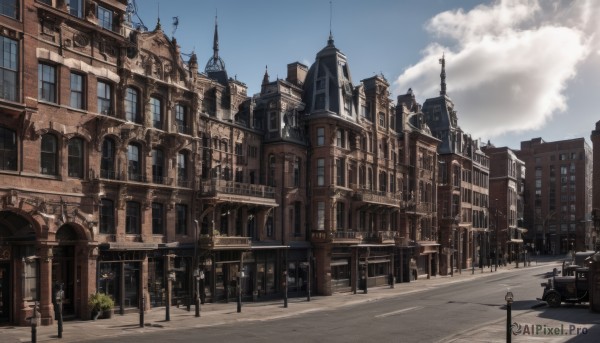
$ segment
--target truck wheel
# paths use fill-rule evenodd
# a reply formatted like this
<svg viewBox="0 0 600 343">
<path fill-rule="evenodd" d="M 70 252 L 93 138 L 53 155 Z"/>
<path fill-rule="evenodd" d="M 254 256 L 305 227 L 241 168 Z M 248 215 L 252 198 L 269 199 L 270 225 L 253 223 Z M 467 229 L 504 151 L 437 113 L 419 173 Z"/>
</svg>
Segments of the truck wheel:
<svg viewBox="0 0 600 343">
<path fill-rule="evenodd" d="M 551 307 L 555 308 L 560 306 L 561 302 L 561 295 L 555 292 L 551 292 L 553 293 L 549 293 L 546 297 L 546 301 L 550 307 Z"/>
</svg>

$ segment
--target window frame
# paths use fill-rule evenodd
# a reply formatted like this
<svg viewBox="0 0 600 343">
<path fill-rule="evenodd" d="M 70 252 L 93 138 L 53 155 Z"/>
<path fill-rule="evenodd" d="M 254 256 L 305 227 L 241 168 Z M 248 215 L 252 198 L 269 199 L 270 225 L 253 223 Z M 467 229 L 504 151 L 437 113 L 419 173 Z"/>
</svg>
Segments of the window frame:
<svg viewBox="0 0 600 343">
<path fill-rule="evenodd" d="M 152 151 L 152 179 L 153 183 L 164 184 L 165 178 L 165 155 L 163 150 L 159 148 L 153 148 Z"/>
<path fill-rule="evenodd" d="M 112 96 L 113 88 L 111 83 L 101 80 L 97 80 L 97 112 L 100 114 L 110 116 L 114 116 Z"/>
<path fill-rule="evenodd" d="M 42 62 L 38 62 L 38 98 L 39 100 L 51 103 L 57 103 L 57 88 L 57 70 L 56 66 L 48 63 Z M 51 79 L 47 79 L 47 77 L 51 77 Z M 46 72 L 51 71 L 51 74 Z"/>
<path fill-rule="evenodd" d="M 114 11 L 108 8 L 103 6 L 97 5 L 96 13 L 97 21 L 99 26 L 110 31 L 114 31 Z"/>
<path fill-rule="evenodd" d="M 162 108 L 163 106 L 162 101 L 159 97 L 152 96 L 150 99 L 150 111 L 152 122 L 152 127 L 156 129 L 163 130 L 164 120 L 163 112 Z M 158 115 L 158 119 L 157 121 L 157 117 Z"/>
<path fill-rule="evenodd" d="M 0 45 L 2 56 L 0 62 L 0 80 L 2 80 L 2 87 L 0 90 L 0 98 L 10 101 L 17 102 L 19 99 L 20 94 L 19 85 L 19 60 L 20 56 L 19 51 L 19 41 L 1 35 Z M 8 82 L 6 75 L 12 75 L 13 86 Z M 7 43 L 10 48 L 7 54 L 4 48 Z M 5 56 L 9 56 L 7 60 L 5 60 Z M 4 95 L 8 93 L 8 97 Z"/>
<path fill-rule="evenodd" d="M 152 235 L 164 235 L 164 204 L 156 202 L 153 202 L 152 205 Z"/>
<path fill-rule="evenodd" d="M 85 78 L 82 74 L 75 72 L 70 72 L 70 91 L 69 106 L 73 108 L 84 110 L 85 108 Z M 80 87 L 79 89 L 74 88 L 73 77 L 79 77 Z M 74 104 L 74 96 L 76 96 L 75 102 L 78 100 L 79 104 Z"/>
<path fill-rule="evenodd" d="M 189 134 L 188 124 L 187 111 L 188 113 L 187 108 L 185 105 L 178 103 L 175 107 L 175 123 L 177 128 L 177 132 L 180 133 L 185 134 Z"/>
<path fill-rule="evenodd" d="M 128 180 L 135 181 L 141 181 L 142 177 L 142 158 L 141 160 L 142 153 L 140 144 L 134 143 L 129 143 L 127 151 L 127 170 Z M 137 148 L 137 152 L 132 150 Z"/>
<path fill-rule="evenodd" d="M 4 1 L 11 1 L 11 0 L 2 0 L 0 3 L 4 6 L 0 6 L 0 15 L 8 17 L 16 20 L 20 20 L 20 0 L 12 0 L 12 2 L 12 4 L 4 4 Z M 11 13 L 6 12 L 4 12 L 10 9 L 12 9 Z"/>
<path fill-rule="evenodd" d="M 126 234 L 137 235 L 141 234 L 141 206 L 139 202 L 135 201 L 126 201 L 126 209 L 125 232 Z"/>
<path fill-rule="evenodd" d="M 57 176 L 58 174 L 58 159 L 59 155 L 58 148 L 58 138 L 53 133 L 47 133 L 42 135 L 40 143 L 40 173 L 44 175 Z M 51 144 L 55 145 L 50 149 L 46 149 L 48 148 L 47 144 Z M 51 138 L 51 141 L 46 140 Z"/>
<path fill-rule="evenodd" d="M 0 126 L 0 170 L 7 171 L 17 171 L 18 163 L 18 144 L 16 131 Z M 15 168 L 12 168 L 13 164 Z"/>
<path fill-rule="evenodd" d="M 124 100 L 125 108 L 125 120 L 135 123 L 140 124 L 142 123 L 142 118 L 140 108 L 140 101 L 139 103 L 140 96 L 140 92 L 138 89 L 131 87 L 127 87 L 125 91 L 125 96 Z"/>
<path fill-rule="evenodd" d="M 99 211 L 99 234 L 115 234 L 115 213 L 114 201 L 110 199 L 104 198 L 101 201 L 101 205 Z"/>
<path fill-rule="evenodd" d="M 323 158 L 318 158 L 316 164 L 317 186 L 324 186 L 325 182 L 325 159 Z"/>
<path fill-rule="evenodd" d="M 84 178 L 84 149 L 85 145 L 83 139 L 78 137 L 74 137 L 68 141 L 68 176 L 70 177 L 82 179 Z M 75 142 L 79 143 L 79 153 L 77 154 L 73 153 L 72 146 Z"/>
<path fill-rule="evenodd" d="M 187 229 L 188 225 L 187 222 L 188 220 L 187 205 L 183 204 L 176 204 L 176 215 L 175 230 L 175 234 L 180 235 L 186 235 L 188 230 Z"/>
</svg>

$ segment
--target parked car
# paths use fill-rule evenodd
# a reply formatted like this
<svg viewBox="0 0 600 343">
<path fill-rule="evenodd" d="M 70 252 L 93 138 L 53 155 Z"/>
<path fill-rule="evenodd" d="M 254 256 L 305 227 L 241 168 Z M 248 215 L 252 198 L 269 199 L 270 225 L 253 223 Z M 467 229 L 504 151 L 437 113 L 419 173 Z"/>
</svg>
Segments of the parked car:
<svg viewBox="0 0 600 343">
<path fill-rule="evenodd" d="M 587 267 L 587 262 L 591 257 L 591 256 L 595 254 L 595 251 L 586 251 L 582 252 L 578 252 L 574 254 L 572 258 L 567 260 L 563 261 L 562 270 L 562 276 L 570 276 L 574 275 L 575 270 L 581 267 Z"/>
<path fill-rule="evenodd" d="M 588 282 L 589 268 L 585 267 L 578 267 L 573 272 L 574 275 L 570 276 L 554 276 L 546 282 L 541 284 L 544 289 L 542 299 L 537 299 L 547 302 L 550 307 L 559 307 L 562 302 L 569 303 L 580 303 L 589 301 L 589 284 Z"/>
</svg>

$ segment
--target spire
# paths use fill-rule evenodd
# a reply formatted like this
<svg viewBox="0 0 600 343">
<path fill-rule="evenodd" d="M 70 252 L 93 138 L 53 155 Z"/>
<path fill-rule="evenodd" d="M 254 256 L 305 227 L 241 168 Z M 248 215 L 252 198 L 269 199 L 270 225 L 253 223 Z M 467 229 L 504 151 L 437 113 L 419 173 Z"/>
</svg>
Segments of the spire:
<svg viewBox="0 0 600 343">
<path fill-rule="evenodd" d="M 332 3 L 330 0 L 330 24 L 329 22 L 330 29 L 328 41 L 328 46 L 334 46 L 334 41 L 332 33 Z"/>
<path fill-rule="evenodd" d="M 219 56 L 218 55 L 219 48 L 218 37 L 218 29 L 217 16 L 215 16 L 215 29 L 214 33 L 213 50 L 213 58 L 214 60 L 218 60 Z"/>
<path fill-rule="evenodd" d="M 163 29 L 162 28 L 160 21 L 160 18 L 158 18 L 157 23 L 155 29 L 155 31 L 159 31 Z"/>
<path fill-rule="evenodd" d="M 445 62 L 445 56 L 444 53 L 441 59 L 439 59 L 439 62 L 442 66 L 440 77 L 441 77 L 441 87 L 440 94 L 441 96 L 445 96 L 446 94 L 446 81 Z"/>
<path fill-rule="evenodd" d="M 262 83 L 264 85 L 269 83 L 269 76 L 267 68 L 267 66 L 265 66 L 265 72 Z"/>
</svg>

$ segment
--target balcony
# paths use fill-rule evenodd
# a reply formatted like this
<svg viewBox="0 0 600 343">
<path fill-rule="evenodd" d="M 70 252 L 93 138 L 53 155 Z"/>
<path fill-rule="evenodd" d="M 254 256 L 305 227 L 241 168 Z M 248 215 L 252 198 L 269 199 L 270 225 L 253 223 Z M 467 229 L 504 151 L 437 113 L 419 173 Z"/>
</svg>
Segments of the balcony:
<svg viewBox="0 0 600 343">
<path fill-rule="evenodd" d="M 434 208 L 433 203 L 420 202 L 422 203 L 412 204 L 409 203 L 406 210 L 408 213 L 421 214 L 429 214 L 433 212 Z"/>
<path fill-rule="evenodd" d="M 204 236 L 199 238 L 199 244 L 201 248 L 210 249 L 226 248 L 229 249 L 246 248 L 250 248 L 251 244 L 251 237 L 239 237 L 217 236 Z"/>
<path fill-rule="evenodd" d="M 314 243 L 324 243 L 353 244 L 357 244 L 362 242 L 364 233 L 359 231 L 332 231 L 328 232 L 323 230 L 313 230 L 311 233 L 311 241 Z"/>
<path fill-rule="evenodd" d="M 355 184 L 351 184 L 351 187 L 355 192 L 354 196 L 356 200 L 374 204 L 390 206 L 395 207 L 400 207 L 401 203 L 401 197 L 400 193 L 395 193 L 368 189 L 364 186 L 360 186 Z"/>
<path fill-rule="evenodd" d="M 200 197 L 205 198 L 214 198 L 227 201 L 272 206 L 276 206 L 274 188 L 269 186 L 216 179 L 201 182 Z"/>
<path fill-rule="evenodd" d="M 364 232 L 365 240 L 370 243 L 383 244 L 394 244 L 396 239 L 400 237 L 400 233 L 396 231 L 377 231 L 373 232 Z"/>
</svg>

